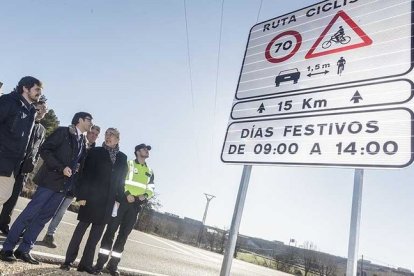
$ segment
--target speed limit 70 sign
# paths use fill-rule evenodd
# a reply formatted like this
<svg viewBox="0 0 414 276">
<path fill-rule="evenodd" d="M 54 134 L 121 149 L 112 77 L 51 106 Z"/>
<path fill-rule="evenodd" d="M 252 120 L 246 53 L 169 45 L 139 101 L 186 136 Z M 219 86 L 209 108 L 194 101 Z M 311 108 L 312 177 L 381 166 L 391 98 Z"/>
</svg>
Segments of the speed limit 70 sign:
<svg viewBox="0 0 414 276">
<path fill-rule="evenodd" d="M 347 1 L 326 1 L 255 25 L 251 29 L 236 93 L 236 99 L 246 99 L 326 87 L 341 84 L 348 84 L 368 80 L 373 80 L 396 76 L 408 73 L 412 68 L 412 50 L 411 39 L 412 35 L 411 18 L 412 2 L 399 0 L 373 1 L 351 0 Z"/>
</svg>

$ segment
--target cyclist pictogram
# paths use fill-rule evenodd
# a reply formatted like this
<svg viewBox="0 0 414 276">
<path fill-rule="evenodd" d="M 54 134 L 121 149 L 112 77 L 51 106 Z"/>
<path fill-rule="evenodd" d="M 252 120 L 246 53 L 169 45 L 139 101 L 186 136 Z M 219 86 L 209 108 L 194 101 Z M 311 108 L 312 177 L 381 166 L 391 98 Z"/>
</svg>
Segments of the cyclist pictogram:
<svg viewBox="0 0 414 276">
<path fill-rule="evenodd" d="M 342 56 L 337 62 L 337 68 L 338 66 L 337 74 L 340 75 L 341 75 L 344 70 L 346 62 L 346 61 Z"/>
</svg>

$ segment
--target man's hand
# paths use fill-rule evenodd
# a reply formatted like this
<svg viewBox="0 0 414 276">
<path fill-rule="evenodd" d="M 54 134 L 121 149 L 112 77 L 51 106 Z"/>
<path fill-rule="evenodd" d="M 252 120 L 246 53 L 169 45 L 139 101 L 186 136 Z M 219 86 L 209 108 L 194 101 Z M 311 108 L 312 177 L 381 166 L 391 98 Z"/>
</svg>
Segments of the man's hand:
<svg viewBox="0 0 414 276">
<path fill-rule="evenodd" d="M 129 194 L 128 196 L 127 194 L 127 200 L 129 203 L 133 203 L 135 200 L 134 196 L 133 196 Z"/>
<path fill-rule="evenodd" d="M 85 206 L 86 204 L 86 200 L 79 200 L 78 202 L 80 206 Z"/>
<path fill-rule="evenodd" d="M 67 167 L 65 167 L 63 171 L 63 174 L 68 177 L 71 177 L 72 176 L 72 172 L 71 168 Z"/>
</svg>

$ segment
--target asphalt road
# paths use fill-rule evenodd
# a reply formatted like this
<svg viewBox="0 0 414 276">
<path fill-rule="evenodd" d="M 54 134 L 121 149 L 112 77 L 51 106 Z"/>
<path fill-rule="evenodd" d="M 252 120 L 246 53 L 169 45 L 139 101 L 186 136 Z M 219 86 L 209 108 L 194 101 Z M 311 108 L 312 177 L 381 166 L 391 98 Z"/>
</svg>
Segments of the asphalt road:
<svg viewBox="0 0 414 276">
<path fill-rule="evenodd" d="M 134 274 L 140 275 L 169 276 L 178 276 L 195 275 L 200 276 L 219 275 L 223 258 L 221 255 L 152 235 L 147 234 L 139 231 L 133 230 L 126 245 L 120 265 L 120 270 Z M 54 250 L 37 243 L 32 251 L 34 255 L 59 259 L 63 261 L 68 244 L 77 223 L 76 214 L 68 211 L 65 215 L 61 223 L 55 236 L 58 247 Z M 237 260 L 233 260 L 231 275 L 240 276 L 282 276 L 288 274 Z M 17 216 L 26 205 L 28 200 L 24 198 L 20 198 L 13 216 Z M 45 233 L 44 229 L 37 239 L 42 240 Z M 2 244 L 5 238 L 0 235 L 0 244 Z M 82 242 L 81 251 L 83 247 L 86 241 Z"/>
</svg>

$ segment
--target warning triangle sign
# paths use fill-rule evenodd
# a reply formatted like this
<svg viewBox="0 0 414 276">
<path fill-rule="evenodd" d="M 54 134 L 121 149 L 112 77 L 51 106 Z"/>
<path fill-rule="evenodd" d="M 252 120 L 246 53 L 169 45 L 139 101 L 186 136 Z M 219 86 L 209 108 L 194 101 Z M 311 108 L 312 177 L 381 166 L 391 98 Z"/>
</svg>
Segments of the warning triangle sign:
<svg viewBox="0 0 414 276">
<path fill-rule="evenodd" d="M 372 41 L 364 31 L 343 11 L 339 11 L 333 18 L 324 30 L 304 58 L 308 59 L 331 54 L 341 52 L 366 46 L 371 45 Z M 341 20 L 344 24 L 341 24 Z"/>
</svg>

